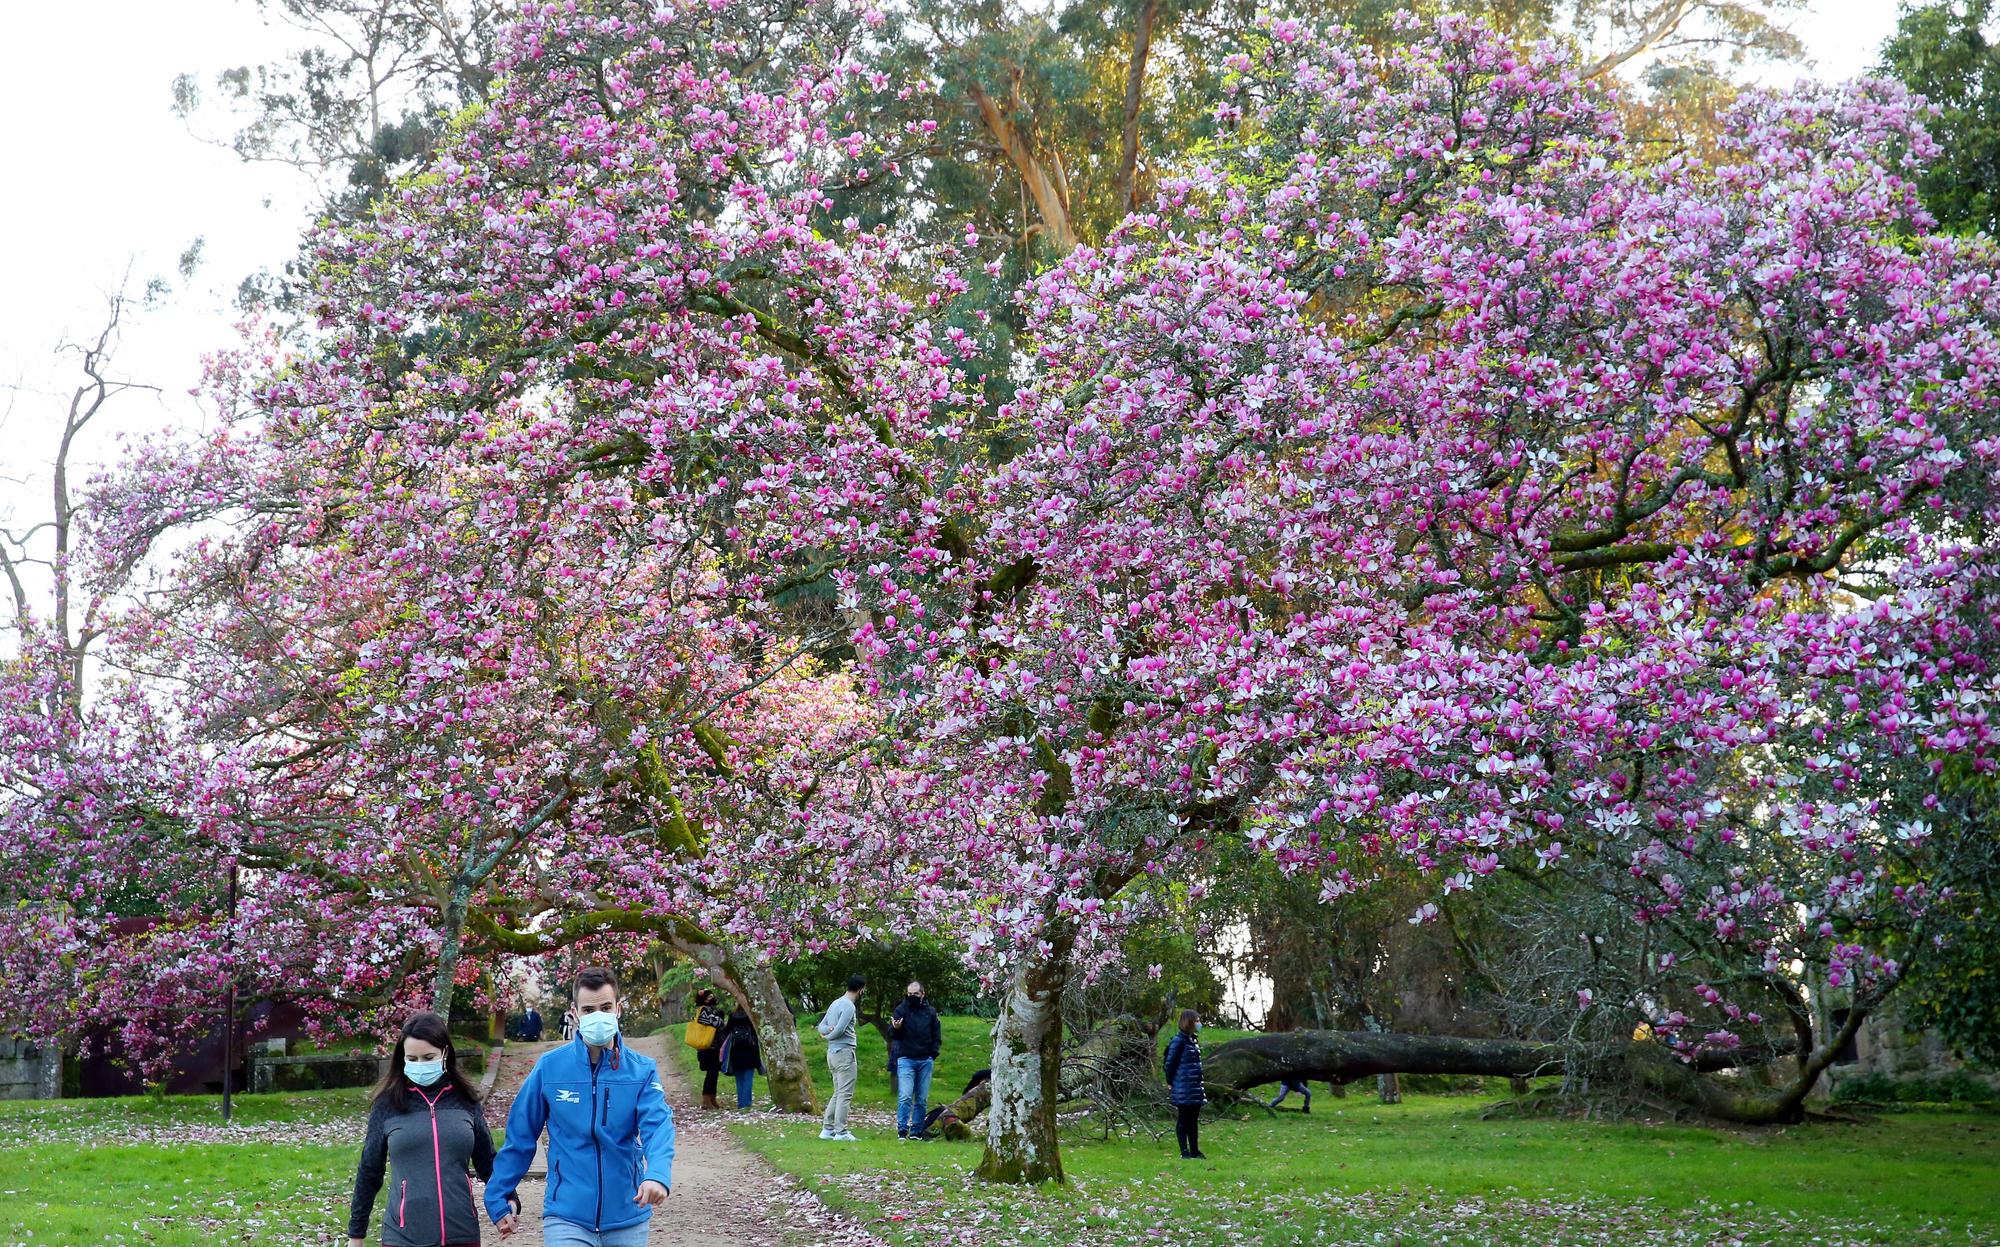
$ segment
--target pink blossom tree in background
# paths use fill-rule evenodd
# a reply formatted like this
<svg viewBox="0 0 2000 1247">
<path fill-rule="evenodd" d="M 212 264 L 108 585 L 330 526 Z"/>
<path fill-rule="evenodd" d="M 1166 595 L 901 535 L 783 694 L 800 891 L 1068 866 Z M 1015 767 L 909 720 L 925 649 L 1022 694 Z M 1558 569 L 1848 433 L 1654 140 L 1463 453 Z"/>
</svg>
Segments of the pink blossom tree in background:
<svg viewBox="0 0 2000 1247">
<path fill-rule="evenodd" d="M 924 923 L 958 936 L 1000 998 L 983 1177 L 1057 1182 L 1063 992 L 1117 962 L 1119 934 L 1158 885 L 1200 887 L 1221 837 L 1242 837 L 1337 898 L 1385 864 L 1435 880 L 1415 923 L 1484 897 L 1572 937 L 1522 982 L 1543 1031 L 1571 1039 L 1580 1069 L 1643 1022 L 1657 1038 L 1629 1075 L 1733 1120 L 1789 1119 L 1844 1038 L 1922 962 L 1965 855 L 1992 838 L 1964 791 L 1992 774 L 1996 361 L 1992 242 L 1933 236 L 1910 181 L 1932 150 L 1906 94 L 1875 83 L 1746 98 L 1715 161 L 1646 158 L 1569 57 L 1447 19 L 1377 51 L 1290 23 L 1234 65 L 1226 139 L 1097 250 L 1080 246 L 1032 285 L 1022 306 L 1032 347 L 1012 402 L 982 409 L 959 249 L 833 216 L 835 196 L 883 175 L 896 145 L 852 101 L 923 89 L 869 68 L 870 18 L 841 8 L 609 1 L 530 8 L 508 33 L 488 102 L 460 119 L 430 171 L 316 241 L 310 339 L 215 368 L 224 435 L 140 456 L 102 498 L 107 550 L 147 552 L 172 525 L 227 518 L 176 554 L 121 634 L 162 745 L 122 749 L 103 791 L 146 791 L 185 833 L 160 863 L 248 862 L 261 963 L 340 999 L 446 1000 L 477 959 L 631 935 L 663 939 L 745 999 L 783 1062 L 798 1052 L 770 960 Z M 1706 1078 L 1703 1064 L 1785 1043 L 1797 1060 L 1770 1091 Z M 45 859 L 91 832 L 32 794 Z M 1831 991 L 1852 999 L 1844 1029 L 1818 1034 L 1810 1005 Z"/>
<path fill-rule="evenodd" d="M 1833 1052 L 1920 952 L 1933 872 L 1951 851 L 1932 815 L 1965 772 L 1991 772 L 1995 366 L 1992 244 L 1931 236 L 1908 179 L 1929 150 L 1907 95 L 1878 83 L 1749 99 L 1732 118 L 1726 164 L 1635 161 L 1603 100 L 1558 52 L 1518 53 L 1476 28 L 1449 21 L 1386 53 L 1344 51 L 1336 39 L 1281 24 L 1262 58 L 1242 62 L 1236 149 L 1173 184 L 1101 251 L 1081 251 L 1038 283 L 1029 303 L 1039 371 L 1008 414 L 1029 448 L 990 483 L 977 557 L 1006 570 L 1005 608 L 955 622 L 927 699 L 969 760 L 1011 750 L 1015 792 L 1031 809 L 985 1172 L 1056 1178 L 1051 1025 L 1083 918 L 1135 875 L 1225 831 L 1247 835 L 1336 896 L 1365 882 L 1370 857 L 1391 852 L 1436 873 L 1441 901 L 1497 872 L 1555 873 L 1641 931 L 1618 964 L 1577 970 L 1575 999 L 1611 1033 L 1639 1018 L 1688 1057 L 1739 1044 L 1770 1015 L 1798 1031 L 1798 1073 L 1773 1096 L 1690 1081 L 1684 1066 L 1653 1074 L 1739 1120 L 1791 1117 Z M 1845 1030 L 1815 1044 L 1801 992 L 1830 986 L 1855 993 Z M 1622 993 L 1598 1004 L 1592 974 Z M 1684 986 L 1699 1008 L 1665 1007 Z"/>
</svg>

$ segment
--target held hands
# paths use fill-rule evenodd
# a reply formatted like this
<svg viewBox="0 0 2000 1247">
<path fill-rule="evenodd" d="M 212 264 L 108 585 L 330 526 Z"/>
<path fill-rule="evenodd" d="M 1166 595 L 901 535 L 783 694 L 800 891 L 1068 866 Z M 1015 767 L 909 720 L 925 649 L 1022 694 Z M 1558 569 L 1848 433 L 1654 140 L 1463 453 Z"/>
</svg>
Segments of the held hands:
<svg viewBox="0 0 2000 1247">
<path fill-rule="evenodd" d="M 518 1229 L 520 1204 L 518 1197 L 510 1194 L 508 1200 L 513 1210 L 495 1223 L 497 1232 L 504 1238 L 512 1235 Z"/>
<path fill-rule="evenodd" d="M 641 1183 L 635 1196 L 634 1203 L 642 1206 L 653 1207 L 663 1206 L 669 1196 L 669 1189 L 656 1181 L 648 1180 Z"/>
<path fill-rule="evenodd" d="M 891 1019 L 893 1029 L 894 1028 L 899 1029 L 902 1027 L 904 1019 L 900 1017 L 895 1017 Z"/>
</svg>

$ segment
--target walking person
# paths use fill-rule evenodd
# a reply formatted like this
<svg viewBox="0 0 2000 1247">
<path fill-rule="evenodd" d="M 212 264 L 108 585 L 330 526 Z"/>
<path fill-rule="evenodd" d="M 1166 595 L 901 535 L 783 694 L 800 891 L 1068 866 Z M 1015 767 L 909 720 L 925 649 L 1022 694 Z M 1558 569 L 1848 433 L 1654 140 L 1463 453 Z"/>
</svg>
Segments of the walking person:
<svg viewBox="0 0 2000 1247">
<path fill-rule="evenodd" d="M 604 967 L 588 967 L 577 974 L 572 987 L 577 1039 L 540 1057 L 516 1096 L 485 1194 L 486 1208 L 503 1238 L 518 1229 L 520 1204 L 515 1192 L 547 1130 L 547 1182 L 543 1214 L 545 1247 L 644 1247 L 653 1210 L 668 1199 L 675 1138 L 672 1118 L 654 1062 L 624 1045 L 620 1035 L 621 1004 L 615 975 Z"/>
<path fill-rule="evenodd" d="M 445 1019 L 428 1011 L 413 1014 L 403 1025 L 383 1077 L 374 1091 L 349 1211 L 348 1247 L 364 1247 L 376 1197 L 389 1177 L 381 1241 L 387 1247 L 477 1247 L 481 1231 L 468 1173 L 488 1180 L 495 1166 L 494 1145 L 478 1105 L 478 1092 L 461 1071 Z"/>
<path fill-rule="evenodd" d="M 1198 1039 L 1199 1019 L 1195 1009 L 1184 1009 L 1180 1012 L 1178 1031 L 1168 1042 L 1164 1056 L 1164 1071 L 1170 1099 L 1176 1114 L 1176 1133 L 1182 1159 L 1207 1159 L 1198 1146 L 1199 1115 L 1205 1099 L 1201 1050 Z"/>
<path fill-rule="evenodd" d="M 719 1062 L 722 1073 L 735 1079 L 736 1105 L 739 1110 L 752 1108 L 756 1075 L 762 1073 L 760 1044 L 755 1026 L 745 1009 L 738 1005 L 727 1021 L 719 1048 Z"/>
<path fill-rule="evenodd" d="M 1305 1079 L 1301 1078 L 1283 1078 L 1281 1082 L 1281 1091 L 1267 1106 L 1274 1111 L 1291 1093 L 1298 1092 L 1303 1098 L 1302 1113 L 1309 1115 L 1312 1093 Z"/>
<path fill-rule="evenodd" d="M 857 1003 L 866 986 L 866 980 L 859 974 L 849 976 L 846 994 L 833 1000 L 815 1029 L 827 1042 L 827 1063 L 833 1079 L 833 1091 L 824 1115 L 820 1139 L 845 1142 L 858 1141 L 848 1128 L 847 1120 L 858 1076 Z"/>
<path fill-rule="evenodd" d="M 891 1024 L 896 1043 L 898 1104 L 897 1127 L 899 1140 L 917 1137 L 923 1133 L 934 1066 L 941 1049 L 941 1023 L 938 1014 L 928 1001 L 923 983 L 913 980 L 907 985 L 905 997 L 892 1012 Z"/>
<path fill-rule="evenodd" d="M 697 1048 L 697 1064 L 703 1073 L 702 1102 L 704 1109 L 719 1110 L 720 1106 L 717 1100 L 718 1084 L 721 1070 L 720 1051 L 723 1030 L 727 1020 L 719 1007 L 716 995 L 712 989 L 702 988 L 694 994 L 695 1014 L 694 1025 L 703 1029 L 709 1037 L 708 1045 Z"/>
</svg>

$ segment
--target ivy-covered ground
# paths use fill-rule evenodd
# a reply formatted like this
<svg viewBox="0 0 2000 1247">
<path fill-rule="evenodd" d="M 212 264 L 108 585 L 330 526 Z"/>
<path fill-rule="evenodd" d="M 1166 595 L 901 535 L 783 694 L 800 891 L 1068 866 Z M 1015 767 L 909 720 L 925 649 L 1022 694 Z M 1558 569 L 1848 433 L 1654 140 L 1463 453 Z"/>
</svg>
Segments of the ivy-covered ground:
<svg viewBox="0 0 2000 1247">
<path fill-rule="evenodd" d="M 1031 1193 L 986 1186 L 966 1177 L 978 1154 L 973 1145 L 897 1142 L 892 1095 L 879 1039 L 863 1034 L 859 1144 L 823 1144 L 814 1124 L 743 1114 L 732 1126 L 746 1146 L 891 1244 L 1036 1244 L 1108 1247 L 1153 1243 L 1190 1247 L 1277 1247 L 1282 1244 L 1454 1245 L 1711 1244 L 2000 1244 L 2000 1113 L 1987 1109 L 1914 1109 L 1858 1121 L 1753 1131 L 1486 1115 L 1496 1095 L 1409 1095 L 1401 1105 L 1383 1106 L 1357 1088 L 1343 1101 L 1316 1089 L 1313 1113 L 1243 1114 L 1203 1123 L 1206 1163 L 1181 1162 L 1164 1119 L 1161 1137 L 1094 1138 L 1082 1122 L 1064 1151 L 1070 1191 Z M 954 1095 L 970 1068 L 983 1062 L 983 1023 L 948 1018 L 945 1068 L 938 1073 L 938 1094 Z M 808 1035 L 824 1095 L 828 1088 L 815 1037 Z"/>
</svg>

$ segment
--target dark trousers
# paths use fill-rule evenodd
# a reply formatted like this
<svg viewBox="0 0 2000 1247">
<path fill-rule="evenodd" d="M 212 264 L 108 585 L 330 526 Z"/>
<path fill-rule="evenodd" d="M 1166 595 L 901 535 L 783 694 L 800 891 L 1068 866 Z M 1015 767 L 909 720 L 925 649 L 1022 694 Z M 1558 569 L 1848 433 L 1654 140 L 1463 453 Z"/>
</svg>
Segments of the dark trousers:
<svg viewBox="0 0 2000 1247">
<path fill-rule="evenodd" d="M 710 1098 L 717 1095 L 720 1073 L 719 1064 L 707 1067 L 704 1071 L 702 1094 Z"/>
<path fill-rule="evenodd" d="M 1176 1105 L 1175 1109 L 1176 1113 L 1176 1135 L 1182 1156 L 1190 1156 L 1199 1153 L 1198 1136 L 1198 1125 L 1201 1105 Z"/>
</svg>

